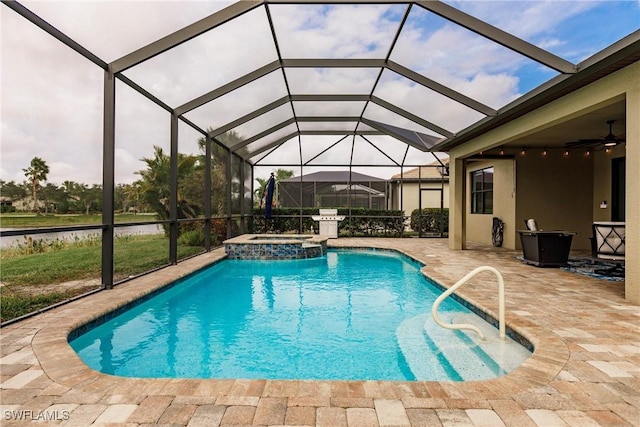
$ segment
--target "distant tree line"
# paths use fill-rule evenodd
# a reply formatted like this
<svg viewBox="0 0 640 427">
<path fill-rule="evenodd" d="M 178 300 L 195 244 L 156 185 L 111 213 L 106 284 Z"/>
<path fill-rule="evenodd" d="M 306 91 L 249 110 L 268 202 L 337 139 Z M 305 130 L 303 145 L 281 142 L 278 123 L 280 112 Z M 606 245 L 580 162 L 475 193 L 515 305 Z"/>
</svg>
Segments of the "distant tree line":
<svg viewBox="0 0 640 427">
<path fill-rule="evenodd" d="M 90 214 L 102 211 L 102 185 L 97 184 L 89 185 L 72 181 L 65 181 L 60 185 L 45 183 L 50 170 L 45 160 L 34 156 L 28 168 L 24 169 L 26 180 L 21 183 L 0 180 L 0 195 L 11 200 L 13 206 L 3 202 L 2 211 L 16 211 L 17 201 L 22 201 L 22 209 L 41 214 L 57 213 L 61 214 L 72 213 Z M 155 212 L 161 220 L 169 219 L 170 209 L 170 156 L 160 147 L 154 146 L 153 156 L 140 159 L 147 167 L 135 173 L 141 178 L 130 184 L 116 184 L 114 196 L 114 208 L 116 212 Z M 178 153 L 178 199 L 178 219 L 198 218 L 204 216 L 205 182 L 206 178 L 205 161 L 205 138 L 199 138 L 198 143 L 200 154 Z M 227 195 L 226 161 L 227 151 L 214 145 L 212 150 L 211 163 L 211 203 L 213 216 L 224 215 L 226 211 Z M 236 144 L 243 138 L 235 132 L 231 131 L 215 138 L 229 146 Z M 239 199 L 245 192 L 243 185 L 238 179 L 231 179 L 232 204 L 234 199 Z M 267 180 L 258 179 L 255 199 L 258 204 Z M 276 179 L 284 179 L 293 175 L 292 171 L 277 169 Z"/>
<path fill-rule="evenodd" d="M 36 199 L 33 199 L 32 184 L 27 181 L 20 182 L 0 180 L 0 194 L 13 202 L 11 206 L 4 202 L 2 212 L 28 211 L 43 214 L 50 214 L 54 213 L 63 214 L 73 213 L 84 214 L 98 213 L 102 211 L 102 185 L 96 184 L 89 185 L 72 181 L 65 181 L 60 185 L 49 183 L 39 186 L 36 195 Z M 115 210 L 122 212 L 152 212 L 152 208 L 141 201 L 138 185 L 134 184 L 118 184 L 115 188 Z"/>
<path fill-rule="evenodd" d="M 20 184 L 13 181 L 5 181 L 0 179 L 0 193 L 3 199 L 2 212 L 16 211 L 16 202 L 22 201 L 22 209 L 32 211 L 38 214 L 43 213 L 83 213 L 88 214 L 93 211 L 101 211 L 102 197 L 102 186 L 95 184 L 91 186 L 73 181 L 64 181 L 61 186 L 51 183 L 45 183 L 50 170 L 45 160 L 35 156 L 31 161 L 29 167 L 22 169 L 27 179 Z M 118 186 L 121 193 L 127 192 L 125 186 Z M 11 200 L 11 204 L 5 202 L 7 198 Z"/>
</svg>

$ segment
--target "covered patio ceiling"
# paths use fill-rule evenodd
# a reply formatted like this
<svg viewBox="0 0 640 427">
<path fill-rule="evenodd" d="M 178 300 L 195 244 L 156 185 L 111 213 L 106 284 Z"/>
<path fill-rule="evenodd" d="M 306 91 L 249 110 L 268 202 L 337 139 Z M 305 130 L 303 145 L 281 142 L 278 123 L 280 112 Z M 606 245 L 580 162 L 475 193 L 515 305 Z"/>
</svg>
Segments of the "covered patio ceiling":
<svg viewBox="0 0 640 427">
<path fill-rule="evenodd" d="M 428 162 L 423 153 L 444 151 L 593 81 L 599 76 L 628 64 L 632 56 L 640 57 L 640 32 L 637 27 L 622 29 L 622 37 L 610 45 L 572 57 L 555 50 L 541 34 L 509 26 L 499 17 L 491 20 L 476 3 L 451 1 L 303 1 L 270 0 L 215 4 L 215 12 L 128 52 L 95 51 L 90 40 L 75 41 L 73 25 L 63 21 L 52 23 L 16 1 L 4 3 L 193 128 L 209 136 L 252 165 L 398 166 Z M 624 102 L 620 102 L 520 141 L 516 144 L 555 146 L 572 139 L 601 137 L 607 133 L 606 120 L 624 121 Z"/>
</svg>

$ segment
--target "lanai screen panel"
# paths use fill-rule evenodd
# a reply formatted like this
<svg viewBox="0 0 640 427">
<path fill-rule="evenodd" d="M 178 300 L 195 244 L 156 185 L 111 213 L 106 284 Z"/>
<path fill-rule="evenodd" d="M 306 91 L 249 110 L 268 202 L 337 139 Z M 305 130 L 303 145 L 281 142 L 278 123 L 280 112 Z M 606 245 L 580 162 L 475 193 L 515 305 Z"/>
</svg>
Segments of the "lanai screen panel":
<svg viewBox="0 0 640 427">
<path fill-rule="evenodd" d="M 157 176 L 163 175 L 161 179 L 162 183 L 156 187 L 168 190 L 169 173 L 168 175 L 170 147 L 170 114 L 124 83 L 116 80 L 116 96 L 118 100 L 118 107 L 115 112 L 115 184 L 125 183 L 130 184 L 145 177 L 138 172 L 149 170 L 149 165 L 156 163 L 162 165 L 160 169 L 166 168 L 167 173 L 158 173 Z M 151 181 L 146 183 L 150 188 L 154 187 L 155 183 Z M 167 197 L 166 193 L 159 197 Z M 150 177 L 157 174 L 149 174 Z"/>
<path fill-rule="evenodd" d="M 353 153 L 351 161 L 351 165 L 374 165 L 378 166 L 389 165 L 394 165 L 394 159 L 381 150 L 379 150 L 374 146 L 368 142 L 368 137 L 357 136 L 353 142 Z M 395 141 L 400 145 L 407 146 L 399 141 Z"/>
<path fill-rule="evenodd" d="M 365 101 L 294 101 L 293 106 L 297 116 L 359 116 L 364 110 L 366 103 Z"/>
<path fill-rule="evenodd" d="M 376 129 L 407 136 L 399 127 L 428 135 L 449 137 L 482 119 L 497 114 L 495 110 L 559 72 L 491 40 L 492 28 L 482 36 L 453 22 L 460 12 L 450 12 L 448 20 L 426 9 L 442 10 L 443 3 L 418 1 L 410 4 L 262 4 L 254 9 L 127 69 L 123 74 L 175 108 L 204 94 L 210 101 L 184 115 L 202 129 L 222 129 L 218 139 L 247 158 L 259 161 L 267 156 L 272 161 L 301 157 L 302 164 L 332 165 L 364 161 L 358 150 L 367 146 L 360 137 L 351 135 L 350 121 L 334 120 L 334 116 L 364 117 Z M 446 3 L 575 62 L 639 28 L 637 2 L 515 2 L 505 3 L 452 1 Z M 227 5 L 220 2 L 139 3 L 123 5 L 119 2 L 50 4 L 26 1 L 26 5 L 83 44 L 109 61 L 116 59 L 203 18 Z M 140 158 L 153 154 L 153 145 L 160 140 L 147 132 L 131 132 L 128 128 L 129 113 L 119 112 L 116 142 L 117 172 L 121 165 L 140 163 Z M 372 101 L 291 101 L 290 95 L 373 95 Z M 357 67 L 357 61 L 302 67 L 302 59 L 380 60 L 376 67 Z M 338 131 L 350 136 L 336 143 L 340 135 L 330 135 L 324 144 L 306 144 L 309 131 L 321 132 Z M 373 151 L 377 162 L 387 155 L 395 163 L 400 156 L 390 143 Z M 264 131 L 297 117 L 304 119 L 260 138 Z M 428 87 L 430 81 L 460 95 L 447 97 Z M 407 111 L 413 118 L 375 103 L 377 98 Z M 140 155 L 127 151 L 138 143 L 152 147 Z M 407 160 L 417 148 L 404 145 Z M 573 72 L 571 63 L 552 68 Z M 465 98 L 491 108 L 468 106 Z M 304 121 L 309 117 L 326 117 L 326 122 Z M 355 130 L 374 130 L 366 124 L 358 123 Z M 386 71 L 378 68 L 388 56 Z M 234 82 L 225 95 L 223 86 Z M 268 72 L 282 63 L 286 68 Z M 118 95 L 120 105 L 127 95 Z M 279 51 L 271 35 L 274 30 Z M 164 118 L 158 128 L 168 126 Z"/>
<path fill-rule="evenodd" d="M 286 169 L 291 169 L 293 165 L 300 166 L 300 145 L 298 136 L 295 136 L 270 149 L 249 158 L 248 160 L 254 164 L 259 165 L 272 165 L 275 167 L 286 165 Z M 269 176 L 269 173 L 263 175 L 265 178 Z"/>
<path fill-rule="evenodd" d="M 241 175 L 243 166 L 241 160 L 237 156 L 233 156 L 231 163 L 231 212 L 233 215 L 237 215 L 241 213 L 244 195 L 244 182 Z"/>
<path fill-rule="evenodd" d="M 269 147 L 278 142 L 281 138 L 297 133 L 297 128 L 295 124 L 290 124 L 275 131 L 266 136 L 255 141 L 237 150 L 238 155 L 239 155 L 245 159 L 250 158 L 256 155 L 269 149 Z"/>
<path fill-rule="evenodd" d="M 178 150 L 179 154 L 178 171 L 178 193 L 182 199 L 179 205 L 179 217 L 185 214 L 189 217 L 197 217 L 201 218 L 205 217 L 205 180 L 207 179 L 204 160 L 206 141 L 204 136 L 182 121 L 178 121 Z M 181 207 L 184 212 L 180 212 Z"/>
<path fill-rule="evenodd" d="M 617 0 L 599 1 L 553 1 L 549 2 L 535 1 L 494 2 L 458 1 L 443 0 L 469 14 L 551 52 L 571 62 L 578 63 L 626 36 L 640 29 L 640 6 L 637 1 Z"/>
<path fill-rule="evenodd" d="M 31 0 L 21 0 L 22 4 L 105 61 L 110 62 L 128 54 L 186 26 L 202 19 L 230 5 L 233 1 L 191 1 L 187 2 L 151 1 L 77 1 L 71 2 Z"/>
<path fill-rule="evenodd" d="M 281 52 L 283 58 L 384 58 L 389 49 L 407 6 L 402 4 L 380 5 L 363 4 L 357 5 L 335 4 L 331 5 L 313 4 L 301 4 L 297 5 L 269 5 Z"/>
<path fill-rule="evenodd" d="M 389 124 L 394 126 L 411 130 L 425 134 L 432 135 L 439 137 L 443 136 L 434 131 L 417 123 L 412 119 L 404 117 L 377 104 L 370 102 L 365 111 L 363 117 L 374 121 Z"/>
<path fill-rule="evenodd" d="M 212 216 L 223 217 L 228 212 L 227 185 L 227 176 L 228 172 L 226 167 L 228 155 L 227 150 L 219 145 L 215 143 L 211 145 L 211 161 L 212 165 L 211 182 L 211 200 Z"/>
<path fill-rule="evenodd" d="M 172 106 L 178 106 L 202 95 L 215 88 L 230 82 L 277 59 L 276 51 L 265 14 L 264 8 L 258 8 L 249 12 L 154 57 L 128 70 L 124 73 L 143 87 L 153 92 L 156 96 Z"/>
<path fill-rule="evenodd" d="M 252 212 L 253 203 L 252 192 L 252 168 L 250 164 L 244 162 L 242 163 L 243 171 L 243 186 L 244 190 L 243 205 L 243 210 L 245 214 Z"/>
<path fill-rule="evenodd" d="M 466 106 L 389 70 L 385 70 L 374 94 L 380 98 L 413 114 L 417 115 L 446 129 L 455 133 L 465 128 L 486 116 Z"/>
<path fill-rule="evenodd" d="M 358 146 L 361 150 L 379 153 L 384 153 L 386 163 L 397 166 L 407 162 L 408 146 L 402 142 L 392 137 L 385 135 L 368 135 L 366 136 L 357 136 Z M 418 150 L 414 148 L 413 150 L 419 153 L 420 164 L 431 161 L 432 155 Z M 361 163 L 356 155 L 354 164 Z"/>
<path fill-rule="evenodd" d="M 252 137 L 287 120 L 293 118 L 293 112 L 290 103 L 286 103 L 267 112 L 232 129 L 231 132 L 235 132 L 243 139 Z"/>
<path fill-rule="evenodd" d="M 334 167 L 324 167 L 320 169 L 311 167 L 305 167 L 302 175 L 278 182 L 279 206 L 288 207 L 317 208 L 351 208 L 386 209 L 387 191 L 386 181 L 375 176 L 364 175 L 355 171 L 351 172 Z M 377 172 L 372 168 L 363 168 L 367 172 Z"/>
<path fill-rule="evenodd" d="M 300 144 L 302 156 L 302 163 L 306 164 L 317 156 L 321 155 L 322 152 L 328 150 L 342 139 L 351 138 L 348 136 L 322 135 L 313 136 L 305 135 L 303 139 L 301 136 L 301 142 Z"/>
<path fill-rule="evenodd" d="M 299 122 L 298 126 L 301 131 L 318 131 L 325 130 L 329 131 L 334 130 L 338 131 L 353 132 L 356 126 L 357 121 L 339 121 L 338 122 L 326 121 L 317 122 L 311 121 L 303 121 Z"/>
<path fill-rule="evenodd" d="M 185 117 L 197 124 L 204 129 L 209 129 L 213 130 L 228 124 L 287 95 L 286 85 L 281 71 L 277 70 L 266 75 L 221 96 L 185 114 Z"/>
<path fill-rule="evenodd" d="M 322 166 L 344 165 L 345 167 L 349 167 L 352 157 L 353 135 L 348 135 L 344 137 L 333 136 L 333 140 L 331 136 L 324 137 L 326 142 L 330 144 L 330 148 L 318 153 L 312 157 L 309 158 L 305 155 L 305 165 Z M 302 140 L 303 154 L 305 154 L 306 140 Z"/>
<path fill-rule="evenodd" d="M 526 57 L 420 7 L 413 7 L 390 59 L 437 82 L 496 109 L 502 107 L 519 96 L 555 76 L 559 73 Z"/>
<path fill-rule="evenodd" d="M 381 70 L 374 68 L 286 68 L 285 71 L 290 88 L 292 94 L 359 94 L 368 95 L 371 91 L 380 71 Z"/>
</svg>

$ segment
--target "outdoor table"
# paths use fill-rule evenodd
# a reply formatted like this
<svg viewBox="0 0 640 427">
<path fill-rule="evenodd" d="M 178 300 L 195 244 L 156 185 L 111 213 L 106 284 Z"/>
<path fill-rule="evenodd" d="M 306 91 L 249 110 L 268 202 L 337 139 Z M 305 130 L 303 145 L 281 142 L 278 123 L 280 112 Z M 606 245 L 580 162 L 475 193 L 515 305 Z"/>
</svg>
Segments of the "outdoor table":
<svg viewBox="0 0 640 427">
<path fill-rule="evenodd" d="M 534 265 L 540 267 L 558 267 L 567 265 L 573 236 L 577 233 L 569 231 L 541 231 L 519 230 L 522 245 L 524 261 L 528 264 Z"/>
</svg>

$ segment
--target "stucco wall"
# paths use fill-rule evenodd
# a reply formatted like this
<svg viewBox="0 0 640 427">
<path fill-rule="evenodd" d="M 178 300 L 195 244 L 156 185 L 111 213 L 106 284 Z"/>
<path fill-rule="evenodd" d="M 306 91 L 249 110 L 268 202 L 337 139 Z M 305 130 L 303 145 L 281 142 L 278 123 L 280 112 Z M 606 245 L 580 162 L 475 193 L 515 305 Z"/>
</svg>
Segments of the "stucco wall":
<svg viewBox="0 0 640 427">
<path fill-rule="evenodd" d="M 403 191 L 402 198 L 402 206 L 400 209 L 404 210 L 405 215 L 411 215 L 411 212 L 419 207 L 419 188 L 418 183 L 410 182 L 404 182 L 402 187 Z M 422 195 L 422 208 L 440 208 L 440 191 L 424 191 Z M 448 209 L 449 203 L 449 194 L 448 183 L 445 183 L 443 191 L 443 206 Z M 424 189 L 429 189 L 440 190 L 442 187 L 441 183 L 432 183 L 422 182 L 420 186 Z M 399 200 L 397 206 L 401 206 Z M 398 192 L 398 199 L 400 196 Z"/>
<path fill-rule="evenodd" d="M 564 156 L 562 150 L 550 150 L 546 157 L 537 152 L 517 157 L 517 209 L 518 229 L 525 229 L 524 219 L 535 218 L 540 228 L 544 230 L 564 230 L 577 232 L 573 239 L 572 249 L 589 249 L 593 211 L 593 156 L 588 156 L 577 150 L 571 151 L 569 156 Z M 519 237 L 516 246 L 520 248 Z"/>
<path fill-rule="evenodd" d="M 513 249 L 515 248 L 515 230 L 521 228 L 515 222 L 515 188 L 514 159 L 495 159 L 468 163 L 466 178 L 467 183 L 466 188 L 466 238 L 471 241 L 492 245 L 492 229 L 493 217 L 499 217 L 504 223 L 504 236 L 503 247 Z M 494 166 L 494 184 L 493 203 L 494 209 L 492 214 L 471 214 L 471 172 L 481 169 Z"/>
<path fill-rule="evenodd" d="M 593 208 L 593 221 L 611 221 L 611 205 L 612 197 L 611 193 L 612 165 L 611 159 L 625 157 L 626 148 L 625 144 L 614 147 L 608 154 L 604 151 L 596 152 L 594 156 L 593 189 L 593 195 L 594 199 Z M 600 202 L 607 201 L 607 208 L 600 208 Z"/>
</svg>

